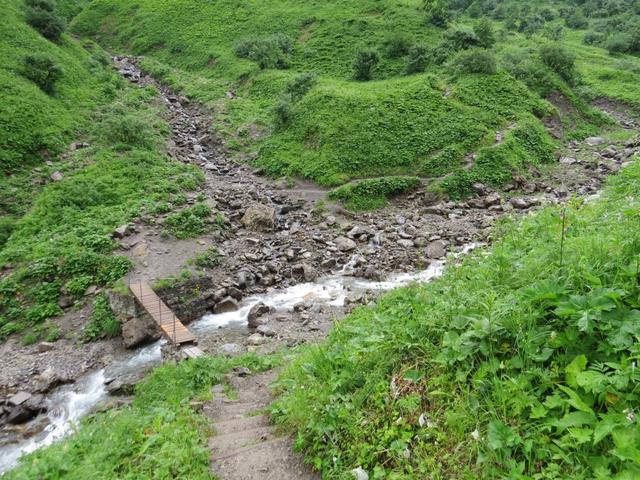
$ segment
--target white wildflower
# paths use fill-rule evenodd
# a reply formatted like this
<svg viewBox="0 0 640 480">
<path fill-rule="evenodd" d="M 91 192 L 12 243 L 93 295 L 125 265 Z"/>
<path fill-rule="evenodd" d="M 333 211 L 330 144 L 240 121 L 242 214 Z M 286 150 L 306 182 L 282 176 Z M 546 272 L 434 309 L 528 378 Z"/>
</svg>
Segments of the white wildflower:
<svg viewBox="0 0 640 480">
<path fill-rule="evenodd" d="M 359 467 L 352 470 L 351 471 L 351 472 L 354 476 L 356 480 L 369 480 L 369 476 L 367 472 L 363 469 Z"/>
<path fill-rule="evenodd" d="M 475 429 L 470 435 L 474 441 L 479 441 L 481 438 L 480 434 L 478 430 L 479 429 Z"/>
</svg>

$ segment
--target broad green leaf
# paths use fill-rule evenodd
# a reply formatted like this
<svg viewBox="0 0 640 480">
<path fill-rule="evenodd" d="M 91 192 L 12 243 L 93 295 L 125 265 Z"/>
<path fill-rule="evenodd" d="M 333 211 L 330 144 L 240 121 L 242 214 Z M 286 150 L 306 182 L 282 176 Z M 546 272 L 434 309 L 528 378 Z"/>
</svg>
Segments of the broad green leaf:
<svg viewBox="0 0 640 480">
<path fill-rule="evenodd" d="M 576 377 L 576 381 L 577 385 L 581 387 L 588 392 L 597 393 L 595 394 L 604 392 L 605 388 L 609 384 L 608 379 L 604 374 L 598 372 L 592 371 L 586 371 L 578 373 Z"/>
<path fill-rule="evenodd" d="M 587 363 L 587 357 L 584 355 L 577 355 L 565 368 L 565 377 L 568 385 L 576 389 L 578 386 L 576 379 L 577 375 L 585 370 Z"/>
<path fill-rule="evenodd" d="M 562 418 L 554 421 L 553 423 L 560 431 L 565 430 L 570 427 L 579 427 L 585 425 L 593 425 L 596 421 L 595 414 L 579 411 L 577 412 L 572 412 L 567 414 Z"/>
<path fill-rule="evenodd" d="M 568 429 L 569 433 L 573 439 L 578 443 L 576 444 L 581 444 L 589 442 L 591 439 L 593 432 L 592 428 L 581 428 L 573 427 Z"/>
<path fill-rule="evenodd" d="M 570 388 L 563 385 L 557 385 L 562 391 L 568 395 L 569 399 L 566 400 L 569 404 L 578 410 L 584 412 L 593 414 L 594 413 L 591 407 L 585 403 L 579 395 L 579 394 Z"/>
<path fill-rule="evenodd" d="M 615 429 L 620 426 L 624 426 L 625 416 L 618 414 L 608 414 L 602 416 L 600 421 L 596 424 L 594 432 L 593 444 L 596 445 L 601 441 Z"/>
</svg>

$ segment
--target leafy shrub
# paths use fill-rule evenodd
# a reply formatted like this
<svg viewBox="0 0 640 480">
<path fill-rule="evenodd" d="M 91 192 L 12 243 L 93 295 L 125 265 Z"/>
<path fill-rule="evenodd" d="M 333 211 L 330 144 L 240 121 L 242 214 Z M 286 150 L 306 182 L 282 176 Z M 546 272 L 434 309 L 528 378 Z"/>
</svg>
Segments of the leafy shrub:
<svg viewBox="0 0 640 480">
<path fill-rule="evenodd" d="M 491 52 L 483 49 L 473 49 L 460 52 L 452 59 L 451 66 L 457 73 L 464 74 L 495 74 L 497 71 L 497 66 L 495 57 Z"/>
<path fill-rule="evenodd" d="M 391 58 L 398 58 L 407 54 L 415 42 L 412 36 L 406 33 L 396 32 L 386 38 L 384 42 L 384 45 L 387 56 Z"/>
<path fill-rule="evenodd" d="M 477 39 L 478 45 L 484 48 L 491 48 L 495 44 L 496 40 L 493 24 L 488 18 L 482 18 L 478 23 L 473 26 L 473 31 Z"/>
<path fill-rule="evenodd" d="M 237 43 L 234 50 L 236 55 L 240 58 L 245 58 L 256 62 L 261 69 L 276 68 L 281 69 L 288 68 L 288 55 L 291 53 L 293 44 L 290 39 L 280 32 L 272 35 L 244 39 Z"/>
<path fill-rule="evenodd" d="M 27 55 L 23 62 L 24 64 L 23 75 L 34 83 L 43 91 L 48 94 L 53 94 L 55 85 L 61 77 L 63 73 L 62 69 L 57 65 L 51 57 L 41 54 Z"/>
<path fill-rule="evenodd" d="M 46 38 L 57 43 L 59 41 L 65 28 L 65 21 L 54 12 L 37 7 L 28 7 L 26 11 L 26 22 Z"/>
<path fill-rule="evenodd" d="M 360 50 L 356 53 L 356 57 L 353 63 L 353 79 L 361 81 L 366 81 L 371 79 L 374 71 L 379 61 L 379 56 L 376 50 Z"/>
<path fill-rule="evenodd" d="M 291 95 L 285 93 L 280 99 L 277 104 L 273 108 L 274 120 L 275 128 L 278 129 L 284 128 L 290 124 L 294 116 L 293 111 L 293 101 Z"/>
<path fill-rule="evenodd" d="M 543 63 L 567 82 L 573 82 L 575 78 L 575 57 L 562 46 L 563 45 L 551 43 L 545 45 L 540 48 L 540 56 Z"/>
<path fill-rule="evenodd" d="M 424 0 L 423 7 L 427 15 L 427 22 L 440 27 L 446 27 L 452 17 L 452 15 L 445 1 L 441 0 Z"/>
<path fill-rule="evenodd" d="M 105 141 L 117 146 L 138 147 L 149 148 L 154 145 L 155 135 L 145 120 L 133 114 L 123 114 L 109 114 L 101 121 L 101 133 Z"/>
<path fill-rule="evenodd" d="M 604 46 L 611 54 L 620 53 L 625 53 L 630 51 L 632 46 L 633 38 L 629 33 L 624 32 L 620 32 L 612 35 L 607 39 Z"/>
<path fill-rule="evenodd" d="M 196 255 L 193 262 L 196 266 L 203 268 L 212 268 L 218 265 L 220 260 L 220 253 L 216 247 L 211 247 Z"/>
<path fill-rule="evenodd" d="M 27 346 L 35 344 L 38 340 L 39 338 L 37 334 L 35 333 L 27 333 L 22 339 L 22 344 L 23 346 Z"/>
<path fill-rule="evenodd" d="M 429 62 L 429 51 L 425 44 L 418 44 L 411 47 L 408 52 L 407 61 L 405 69 L 405 73 L 410 74 L 415 73 L 424 72 Z"/>
<path fill-rule="evenodd" d="M 364 210 L 383 207 L 386 203 L 388 198 L 407 192 L 419 187 L 420 181 L 418 177 L 396 176 L 390 176 L 356 181 L 337 188 L 328 193 L 330 199 L 343 201 L 347 207 L 356 210 Z"/>
<path fill-rule="evenodd" d="M 96 297 L 93 311 L 90 317 L 89 322 L 85 328 L 83 334 L 85 341 L 95 341 L 103 337 L 114 337 L 119 335 L 121 327 L 120 323 L 115 316 L 112 311 L 106 296 L 102 294 Z"/>
<path fill-rule="evenodd" d="M 0 219 L 0 250 L 10 237 L 15 225 L 15 218 L 7 216 L 2 216 Z"/>
<path fill-rule="evenodd" d="M 474 47 L 480 45 L 480 40 L 472 28 L 465 26 L 456 26 L 448 29 L 444 32 L 444 38 L 443 42 L 454 51 L 457 51 Z"/>
<path fill-rule="evenodd" d="M 574 13 L 567 17 L 565 21 L 566 25 L 570 28 L 577 29 L 584 29 L 589 27 L 589 21 L 581 10 L 576 10 Z"/>
<path fill-rule="evenodd" d="M 207 232 L 209 228 L 209 224 L 208 220 L 212 212 L 210 208 L 204 204 L 197 204 L 191 207 L 186 208 L 174 214 L 168 216 L 165 221 L 165 226 L 167 230 L 177 238 L 182 239 L 196 237 Z"/>
<path fill-rule="evenodd" d="M 318 79 L 317 74 L 311 72 L 307 73 L 304 73 L 297 76 L 285 86 L 285 93 L 290 95 L 293 101 L 298 101 L 304 97 L 309 91 L 312 88 L 317 84 Z"/>
<path fill-rule="evenodd" d="M 589 45 L 597 45 L 603 42 L 605 37 L 602 33 L 592 30 L 588 30 L 583 36 L 582 40 L 584 44 Z"/>
</svg>

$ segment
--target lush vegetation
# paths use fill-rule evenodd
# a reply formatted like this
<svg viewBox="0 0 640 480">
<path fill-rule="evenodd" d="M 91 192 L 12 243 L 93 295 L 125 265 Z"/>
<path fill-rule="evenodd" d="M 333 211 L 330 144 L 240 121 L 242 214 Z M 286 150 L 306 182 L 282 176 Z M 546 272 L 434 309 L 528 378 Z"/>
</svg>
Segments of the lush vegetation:
<svg viewBox="0 0 640 480">
<path fill-rule="evenodd" d="M 335 327 L 325 344 L 309 349 L 287 368 L 279 383 L 281 396 L 272 409 L 276 418 L 296 431 L 298 444 L 327 478 L 350 478 L 352 469 L 361 467 L 373 478 L 390 478 L 631 479 L 640 476 L 639 375 L 638 369 L 640 329 L 640 202 L 637 196 L 640 166 L 637 161 L 611 183 L 602 198 L 594 204 L 575 199 L 564 211 L 551 207 L 521 222 L 506 222 L 496 231 L 496 245 L 448 269 L 442 278 L 430 284 L 396 291 L 382 298 L 374 308 L 362 308 Z"/>
<path fill-rule="evenodd" d="M 42 480 L 98 478 L 102 479 L 151 478 L 158 480 L 180 478 L 198 480 L 211 479 L 209 469 L 210 453 L 206 442 L 211 432 L 206 418 L 198 412 L 203 400 L 211 399 L 210 387 L 222 382 L 224 373 L 237 366 L 247 367 L 255 373 L 272 368 L 281 361 L 279 355 L 258 357 L 250 354 L 232 359 L 212 357 L 183 362 L 178 365 L 171 363 L 158 368 L 141 384 L 137 386 L 133 403 L 129 406 L 93 415 L 85 420 L 77 433 L 66 440 L 23 458 L 19 467 L 7 473 L 3 478 L 17 480 L 38 478 Z"/>
<path fill-rule="evenodd" d="M 576 10 L 553 5 L 534 7 L 517 2 L 433 2 L 388 0 L 349 2 L 335 0 L 319 5 L 287 0 L 241 4 L 225 1 L 205 5 L 187 0 L 178 3 L 95 0 L 71 25 L 74 32 L 90 36 L 117 49 L 145 55 L 144 67 L 176 88 L 208 105 L 222 122 L 219 128 L 229 138 L 228 146 L 240 155 L 259 152 L 257 163 L 273 175 L 301 175 L 334 187 L 357 178 L 396 175 L 418 175 L 430 177 L 435 188 L 442 188 L 455 196 L 468 195 L 465 156 L 491 146 L 496 132 L 513 123 L 533 126 L 539 145 L 519 144 L 521 137 L 513 134 L 511 149 L 541 151 L 543 156 L 520 156 L 524 161 L 501 163 L 505 157 L 498 152 L 492 160 L 501 171 L 517 168 L 521 174 L 529 163 L 544 164 L 551 141 L 540 119 L 561 114 L 546 98 L 558 91 L 572 109 L 564 136 L 586 136 L 604 121 L 584 101 L 601 94 L 626 98 L 638 77 L 616 66 L 616 61 L 601 49 L 583 45 L 578 32 L 566 26 L 564 19 Z M 315 78 L 301 94 L 291 95 L 291 85 L 304 76 Z M 599 56 L 599 65 L 616 73 L 604 78 L 588 57 Z M 440 184 L 438 177 L 454 172 L 457 180 Z M 503 174 L 489 179 L 498 184 L 507 180 Z M 624 59 L 631 65 L 640 65 L 635 59 Z M 483 181 L 482 172 L 470 175 Z"/>
<path fill-rule="evenodd" d="M 374 208 L 380 208 L 386 205 L 387 201 L 390 197 L 414 190 L 420 186 L 420 179 L 416 177 L 401 177 L 385 177 L 361 180 L 346 184 L 333 190 L 328 194 L 329 198 L 342 201 L 349 208 L 355 210 L 366 210 Z"/>
</svg>

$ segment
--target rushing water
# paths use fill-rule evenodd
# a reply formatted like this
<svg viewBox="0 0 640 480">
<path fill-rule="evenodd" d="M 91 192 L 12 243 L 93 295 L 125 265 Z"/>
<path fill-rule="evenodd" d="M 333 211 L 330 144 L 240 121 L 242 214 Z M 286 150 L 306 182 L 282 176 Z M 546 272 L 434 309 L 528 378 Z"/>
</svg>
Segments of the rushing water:
<svg viewBox="0 0 640 480">
<path fill-rule="evenodd" d="M 276 311 L 287 311 L 300 302 L 309 301 L 316 303 L 341 307 L 348 296 L 369 291 L 384 291 L 416 282 L 427 282 L 441 275 L 444 265 L 440 262 L 434 262 L 425 270 L 417 272 L 392 275 L 386 281 L 368 281 L 348 276 L 358 259 L 354 256 L 339 273 L 319 279 L 317 282 L 300 284 L 265 294 L 245 298 L 237 311 L 219 314 L 206 315 L 188 327 L 200 338 L 204 338 L 207 334 L 224 327 L 242 326 L 246 324 L 249 311 L 257 302 L 262 302 L 271 307 Z M 113 363 L 108 368 L 90 373 L 72 385 L 65 386 L 58 389 L 47 398 L 49 424 L 41 433 L 22 442 L 0 448 L 0 474 L 14 467 L 19 457 L 51 444 L 72 432 L 80 419 L 108 396 L 104 382 L 107 376 L 120 375 L 137 371 L 161 361 L 161 347 L 167 341 L 161 340 L 131 353 L 128 357 Z M 463 254 L 476 245 L 465 247 Z"/>
</svg>

